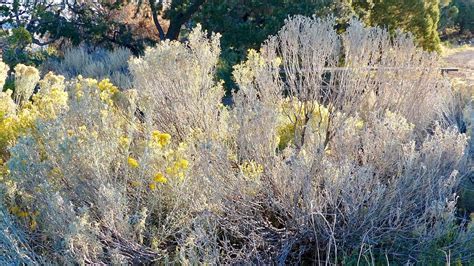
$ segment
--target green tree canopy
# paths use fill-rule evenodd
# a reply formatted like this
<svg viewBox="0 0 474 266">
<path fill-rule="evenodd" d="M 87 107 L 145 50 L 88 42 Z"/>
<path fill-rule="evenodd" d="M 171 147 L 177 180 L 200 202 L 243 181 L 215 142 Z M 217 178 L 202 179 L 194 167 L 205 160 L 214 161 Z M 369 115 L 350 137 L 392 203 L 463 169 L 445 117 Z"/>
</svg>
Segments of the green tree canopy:
<svg viewBox="0 0 474 266">
<path fill-rule="evenodd" d="M 468 31 L 472 34 L 474 34 L 474 0 L 453 0 L 453 6 L 456 6 L 459 11 L 459 13 L 456 18 L 455 23 L 460 26 L 459 27 L 460 32 L 463 33 L 464 31 Z"/>
<path fill-rule="evenodd" d="M 233 66 L 245 58 L 246 53 L 248 49 L 258 49 L 261 43 L 270 35 L 276 34 L 289 16 L 299 14 L 310 16 L 317 13 L 321 14 L 329 11 L 329 2 L 324 0 L 270 0 L 266 1 L 256 0 L 208 0 L 203 6 L 201 11 L 193 16 L 193 22 L 202 24 L 204 28 L 210 31 L 221 33 L 222 56 L 219 73 L 220 77 L 224 79 L 227 85 L 233 84 L 230 75 Z"/>
<path fill-rule="evenodd" d="M 113 11 L 118 10 L 122 7 L 124 1 L 120 0 L 116 1 L 105 1 L 107 0 L 93 1 L 89 0 L 83 1 L 66 1 L 38 0 L 28 1 L 14 0 L 12 4 L 2 6 L 0 10 L 0 14 L 3 18 L 2 23 L 8 23 L 14 28 L 24 28 L 28 30 L 32 38 L 32 43 L 42 46 L 50 44 L 62 39 L 68 40 L 71 44 L 76 45 L 83 42 L 106 47 L 110 47 L 114 45 L 124 46 L 136 53 L 140 52 L 144 49 L 145 45 L 153 43 L 153 40 L 133 38 L 130 30 L 126 24 L 113 19 Z"/>
<path fill-rule="evenodd" d="M 434 51 L 439 50 L 440 39 L 438 35 L 437 28 L 440 16 L 440 5 L 439 0 L 373 0 L 373 4 L 368 21 L 372 25 L 378 25 L 385 26 L 391 31 L 398 29 L 403 29 L 401 30 L 412 32 L 420 45 L 424 48 L 430 51 Z"/>
</svg>

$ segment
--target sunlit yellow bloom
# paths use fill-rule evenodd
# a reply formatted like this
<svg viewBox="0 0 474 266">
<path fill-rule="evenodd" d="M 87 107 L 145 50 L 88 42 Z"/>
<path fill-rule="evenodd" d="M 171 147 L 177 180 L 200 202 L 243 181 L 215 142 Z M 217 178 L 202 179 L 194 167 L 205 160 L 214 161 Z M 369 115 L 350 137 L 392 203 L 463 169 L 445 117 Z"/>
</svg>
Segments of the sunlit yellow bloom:
<svg viewBox="0 0 474 266">
<path fill-rule="evenodd" d="M 359 120 L 356 121 L 355 125 L 356 129 L 360 129 L 359 130 L 363 128 L 364 126 L 364 121 L 359 119 Z"/>
<path fill-rule="evenodd" d="M 189 162 L 185 159 L 181 159 L 176 162 L 176 166 L 183 169 L 187 169 L 189 165 Z"/>
<path fill-rule="evenodd" d="M 156 182 L 165 184 L 163 183 L 167 183 L 168 180 L 167 179 L 162 173 L 159 173 L 155 175 L 154 180 Z"/>
<path fill-rule="evenodd" d="M 107 91 L 113 94 L 117 93 L 119 91 L 117 87 L 112 84 L 109 79 L 103 79 L 98 83 L 98 87 L 100 91 Z"/>
<path fill-rule="evenodd" d="M 275 63 L 278 67 L 279 66 L 282 64 L 282 58 L 280 57 L 276 57 L 275 59 Z"/>
<path fill-rule="evenodd" d="M 128 165 L 132 168 L 137 168 L 139 167 L 139 163 L 134 158 L 130 157 L 128 157 Z"/>
<path fill-rule="evenodd" d="M 172 175 L 176 175 L 178 171 L 178 169 L 174 167 L 167 167 L 166 169 L 166 173 Z"/>
<path fill-rule="evenodd" d="M 153 130 L 151 136 L 152 134 L 152 139 L 155 144 L 160 148 L 165 146 L 169 143 L 171 139 L 171 135 L 166 133 L 163 133 L 157 130 Z"/>
<path fill-rule="evenodd" d="M 119 143 L 120 147 L 125 149 L 126 148 L 127 148 L 130 142 L 129 138 L 125 136 L 121 136 L 120 138 L 119 136 Z"/>
<path fill-rule="evenodd" d="M 155 183 L 151 183 L 150 182 L 149 187 L 151 190 L 155 190 L 156 188 L 156 184 Z"/>
<path fill-rule="evenodd" d="M 179 180 L 182 181 L 183 181 L 185 176 L 183 172 L 179 172 L 178 175 Z"/>
<path fill-rule="evenodd" d="M 80 79 L 80 80 L 85 82 L 85 84 L 89 87 L 94 87 L 98 85 L 98 81 L 96 79 L 90 78 L 86 78 L 84 79 Z"/>
<path fill-rule="evenodd" d="M 113 96 L 119 92 L 119 89 L 111 83 L 109 79 L 104 79 L 97 84 L 97 86 L 100 92 L 100 98 L 109 105 L 113 105 L 113 101 L 111 99 Z"/>
</svg>

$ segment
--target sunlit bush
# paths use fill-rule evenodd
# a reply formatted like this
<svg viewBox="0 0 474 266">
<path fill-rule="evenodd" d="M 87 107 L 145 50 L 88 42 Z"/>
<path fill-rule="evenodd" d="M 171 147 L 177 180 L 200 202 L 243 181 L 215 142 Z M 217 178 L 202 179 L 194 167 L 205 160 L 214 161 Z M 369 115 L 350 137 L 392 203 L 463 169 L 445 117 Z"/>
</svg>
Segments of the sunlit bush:
<svg viewBox="0 0 474 266">
<path fill-rule="evenodd" d="M 60 111 L 67 107 L 67 94 L 64 90 L 64 77 L 48 73 L 40 82 L 38 71 L 33 67 L 22 65 L 18 65 L 15 69 L 15 94 L 10 91 L 0 92 L 0 158 L 5 159 L 7 154 L 7 149 L 14 145 L 18 137 L 26 133 L 33 127 L 36 120 L 39 117 L 46 119 L 54 119 Z M 33 91 L 38 83 L 40 87 L 40 91 L 32 97 Z"/>
<path fill-rule="evenodd" d="M 14 187 L 10 192 L 12 214 L 18 216 L 24 225 L 37 232 L 41 232 L 42 238 L 32 240 L 43 248 L 37 251 L 52 260 L 66 262 L 70 261 L 97 262 L 104 256 L 102 246 L 104 241 L 117 241 L 116 246 L 132 243 L 143 244 L 144 240 L 149 244 L 158 245 L 190 218 L 186 209 L 169 212 L 168 208 L 173 209 L 189 200 L 180 196 L 186 183 L 189 161 L 185 159 L 186 144 L 172 143 L 170 135 L 146 127 L 134 117 L 133 99 L 120 93 L 110 82 L 79 78 L 68 85 L 69 99 L 68 109 L 63 111 L 56 119 L 37 119 L 34 130 L 20 139 L 10 151 L 8 166 Z M 129 101 L 129 109 L 117 108 L 125 101 Z M 57 251 L 53 255 L 46 251 L 53 248 Z M 130 259 L 142 259 L 136 253 Z M 165 228 L 161 226 L 171 221 L 170 225 Z M 127 252 L 119 249 L 117 254 Z M 136 248 L 132 245 L 126 248 Z"/>
<path fill-rule="evenodd" d="M 64 53 L 64 58 L 60 60 L 54 59 L 49 61 L 44 64 L 44 68 L 51 71 L 63 75 L 68 78 L 73 78 L 79 75 L 89 78 L 94 78 L 100 80 L 108 78 L 114 84 L 122 89 L 127 89 L 131 87 L 131 77 L 128 68 L 127 62 L 131 56 L 131 52 L 127 49 L 123 48 L 118 48 L 112 51 L 99 48 L 92 49 L 87 47 L 80 46 L 67 49 Z"/>
<path fill-rule="evenodd" d="M 226 107 L 220 103 L 224 93 L 221 82 L 215 79 L 215 70 L 220 51 L 218 34 L 210 37 L 198 27 L 190 34 L 188 43 L 165 41 L 129 62 L 134 81 L 132 89 L 122 91 L 109 79 L 97 80 L 80 76 L 67 80 L 50 72 L 40 82 L 33 70 L 25 71 L 32 77 L 16 84 L 26 87 L 13 96 L 10 92 L 0 94 L 0 131 L 2 198 L 0 207 L 1 229 L 6 225 L 16 230 L 3 231 L 4 240 L 0 241 L 11 259 L 23 256 L 25 263 L 46 261 L 56 263 L 204 263 L 214 264 L 359 263 L 385 262 L 404 263 L 443 263 L 447 258 L 464 262 L 472 259 L 474 230 L 468 219 L 456 216 L 457 190 L 461 179 L 467 172 L 467 136 L 457 127 L 454 98 L 449 85 L 438 72 L 436 56 L 415 48 L 410 35 L 400 33 L 394 36 L 379 28 L 365 28 L 355 19 L 341 36 L 336 33 L 334 19 L 296 17 L 289 20 L 277 35 L 269 38 L 259 51 L 249 51 L 248 60 L 235 67 L 234 77 L 240 89 L 234 95 L 234 106 Z M 31 96 L 32 83 L 40 89 Z"/>
<path fill-rule="evenodd" d="M 472 231 L 450 241 L 453 247 L 440 240 L 462 228 L 452 229 L 456 221 L 456 191 L 461 178 L 467 171 L 465 164 L 467 138 L 456 128 L 453 98 L 449 85 L 440 75 L 436 55 L 423 52 L 415 47 L 410 36 L 400 33 L 392 37 L 384 30 L 377 28 L 365 28 L 357 21 L 353 21 L 343 35 L 336 35 L 333 20 L 296 17 L 288 21 L 277 35 L 268 39 L 259 52 L 250 51 L 247 61 L 235 68 L 234 75 L 240 89 L 235 96 L 235 107 L 232 113 L 237 125 L 238 157 L 257 161 L 264 166 L 258 194 L 254 197 L 234 196 L 236 206 L 223 217 L 224 228 L 233 228 L 232 236 L 240 239 L 240 249 L 232 250 L 240 256 L 236 261 L 257 260 L 263 262 L 300 262 L 302 254 L 310 260 L 340 262 L 355 259 L 364 260 L 374 254 L 387 254 L 389 260 L 406 262 L 411 258 L 444 261 L 444 252 L 458 252 L 452 257 L 469 258 L 469 252 L 463 247 L 465 239 L 472 239 Z M 425 257 L 427 246 L 436 246 L 435 254 Z"/>
<path fill-rule="evenodd" d="M 225 110 L 221 104 L 221 100 L 224 94 L 222 83 L 215 80 L 215 70 L 220 51 L 219 34 L 214 34 L 207 40 L 207 33 L 202 31 L 199 26 L 189 35 L 189 42 L 185 44 L 174 41 L 166 41 L 153 48 L 148 48 L 143 57 L 135 58 L 130 61 L 130 66 L 134 79 L 134 86 L 138 91 L 139 108 L 145 112 L 144 120 L 182 140 L 198 131 L 202 131 L 215 137 L 224 131 L 225 121 L 221 121 Z"/>
<path fill-rule="evenodd" d="M 9 69 L 8 65 L 0 61 L 0 91 L 3 91 L 3 88 L 5 84 L 5 80 L 7 77 Z"/>
</svg>

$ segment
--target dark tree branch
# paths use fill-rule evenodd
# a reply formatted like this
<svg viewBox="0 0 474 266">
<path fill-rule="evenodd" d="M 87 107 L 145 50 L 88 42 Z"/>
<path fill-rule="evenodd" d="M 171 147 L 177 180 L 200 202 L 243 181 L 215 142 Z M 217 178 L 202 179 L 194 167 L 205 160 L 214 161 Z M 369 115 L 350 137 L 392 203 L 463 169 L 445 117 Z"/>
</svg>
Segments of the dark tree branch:
<svg viewBox="0 0 474 266">
<path fill-rule="evenodd" d="M 170 22 L 169 27 L 166 33 L 164 31 L 162 26 L 159 21 L 158 16 L 161 11 L 162 1 L 160 0 L 149 0 L 149 3 L 151 10 L 153 21 L 158 31 L 160 40 L 170 39 L 168 40 L 177 40 L 179 36 L 182 27 L 199 9 L 207 0 L 194 0 L 190 6 L 183 12 L 178 13 L 177 15 L 170 18 Z M 138 14 L 138 8 L 137 11 Z"/>
<path fill-rule="evenodd" d="M 177 40 L 179 36 L 182 25 L 184 25 L 199 9 L 207 0 L 194 0 L 193 2 L 185 12 L 177 14 L 176 17 L 170 19 L 170 24 L 168 30 L 166 34 L 166 39 L 175 40 Z"/>
<path fill-rule="evenodd" d="M 153 21 L 159 33 L 159 36 L 160 40 L 164 40 L 166 37 L 163 29 L 158 19 L 158 12 L 161 10 L 158 10 L 157 1 L 155 0 L 149 0 L 151 10 L 152 14 Z M 160 2 L 161 4 L 161 1 Z"/>
<path fill-rule="evenodd" d="M 137 17 L 140 12 L 140 8 L 141 8 L 143 4 L 143 0 L 138 0 L 137 7 L 135 12 L 133 16 L 134 19 L 137 18 Z"/>
</svg>

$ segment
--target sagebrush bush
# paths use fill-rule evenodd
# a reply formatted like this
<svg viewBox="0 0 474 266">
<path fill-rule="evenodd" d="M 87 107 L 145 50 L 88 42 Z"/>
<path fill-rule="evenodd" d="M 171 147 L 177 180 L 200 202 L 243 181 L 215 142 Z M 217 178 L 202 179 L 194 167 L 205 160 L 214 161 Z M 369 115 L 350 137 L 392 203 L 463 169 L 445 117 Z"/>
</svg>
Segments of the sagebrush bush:
<svg viewBox="0 0 474 266">
<path fill-rule="evenodd" d="M 185 44 L 173 41 L 165 41 L 153 48 L 148 48 L 143 57 L 135 58 L 130 61 L 130 67 L 134 80 L 134 88 L 138 90 L 139 108 L 145 112 L 145 120 L 150 123 L 180 139 L 184 139 L 194 133 L 199 134 L 198 130 L 213 135 L 219 135 L 225 125 L 225 121 L 221 121 L 222 113 L 226 111 L 220 102 L 225 92 L 221 82 L 215 81 L 215 71 L 220 52 L 219 35 L 214 33 L 209 40 L 206 33 L 198 25 L 189 36 L 189 42 Z"/>
<path fill-rule="evenodd" d="M 438 72 L 438 58 L 414 47 L 411 36 L 399 33 L 393 37 L 380 28 L 365 28 L 354 19 L 344 34 L 336 34 L 334 18 L 318 19 L 298 16 L 288 20 L 280 32 L 266 41 L 260 51 L 250 51 L 246 61 L 235 67 L 234 78 L 240 89 L 234 95 L 234 106 L 226 107 L 220 103 L 225 92 L 214 74 L 220 51 L 218 35 L 207 36 L 198 26 L 191 34 L 187 43 L 165 41 L 129 62 L 135 88 L 121 92 L 109 79 L 97 80 L 80 76 L 67 80 L 49 73 L 39 83 L 40 91 L 16 103 L 7 92 L 0 97 L 5 110 L 1 109 L 0 123 L 10 116 L 15 122 L 25 108 L 38 110 L 26 126 L 15 128 L 2 145 L 2 207 L 3 227 L 8 226 L 2 246 L 7 253 L 7 263 L 21 256 L 26 262 L 79 263 L 207 263 L 211 264 L 362 263 L 440 263 L 451 260 L 465 262 L 472 259 L 474 230 L 468 220 L 456 216 L 457 191 L 461 178 L 467 174 L 467 137 L 457 126 L 455 109 L 456 101 L 449 85 Z"/>
<path fill-rule="evenodd" d="M 267 40 L 259 53 L 250 52 L 248 61 L 235 68 L 235 77 L 240 89 L 235 98 L 235 120 L 246 122 L 240 126 L 238 137 L 240 143 L 252 143 L 249 148 L 237 151 L 245 158 L 263 163 L 264 172 L 259 193 L 253 198 L 238 197 L 235 213 L 227 212 L 225 228 L 234 228 L 233 235 L 250 246 L 242 246 L 240 252 L 242 261 L 250 259 L 266 262 L 300 261 L 306 255 L 308 260 L 340 262 L 341 258 L 355 256 L 362 260 L 371 254 L 388 254 L 390 260 L 407 261 L 411 258 L 421 258 L 425 247 L 452 233 L 450 228 L 455 224 L 456 188 L 465 171 L 465 159 L 466 138 L 455 126 L 451 107 L 453 98 L 448 85 L 437 71 L 437 56 L 416 49 L 409 35 L 399 34 L 392 39 L 386 31 L 376 28 L 364 28 L 355 20 L 340 37 L 334 30 L 334 21 L 296 17 L 288 21 L 278 35 Z M 279 129 L 279 116 L 287 117 L 291 124 L 284 133 L 290 134 L 292 144 L 279 153 L 274 144 L 262 149 L 260 144 L 274 141 L 272 129 Z M 255 235 L 248 234 L 254 228 L 262 229 Z M 268 216 L 249 215 L 258 211 Z M 469 251 L 454 256 L 469 256 Z M 295 108 L 285 108 L 289 101 Z M 253 129 L 259 130 L 257 134 L 251 134 Z M 239 220 L 240 215 L 249 218 Z"/>
<path fill-rule="evenodd" d="M 44 64 L 44 68 L 48 70 L 62 75 L 68 78 L 74 78 L 81 75 L 87 78 L 92 78 L 100 80 L 108 78 L 117 86 L 123 89 L 127 89 L 131 87 L 131 78 L 127 63 L 132 54 L 127 48 L 117 48 L 111 51 L 99 48 L 92 49 L 83 46 L 68 48 L 64 53 L 64 58 L 60 60 L 50 60 Z"/>
<path fill-rule="evenodd" d="M 9 69 L 8 65 L 3 62 L 0 62 L 0 91 L 3 91 L 3 86 L 4 88 L 6 77 L 7 79 Z"/>
</svg>

